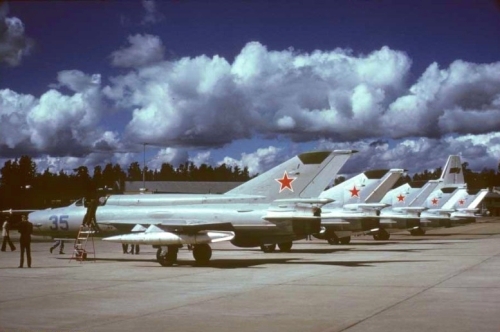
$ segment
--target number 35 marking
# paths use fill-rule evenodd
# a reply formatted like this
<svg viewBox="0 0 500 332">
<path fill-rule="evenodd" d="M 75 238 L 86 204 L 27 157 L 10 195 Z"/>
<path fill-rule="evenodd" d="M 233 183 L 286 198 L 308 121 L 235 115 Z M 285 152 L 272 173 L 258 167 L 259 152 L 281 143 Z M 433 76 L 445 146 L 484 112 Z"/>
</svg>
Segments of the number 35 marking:
<svg viewBox="0 0 500 332">
<path fill-rule="evenodd" d="M 50 227 L 50 230 L 54 230 L 55 231 L 60 230 L 65 231 L 69 229 L 68 220 L 66 220 L 70 217 L 67 215 L 62 215 L 60 216 L 54 215 L 48 218 L 50 219 L 48 220 L 52 221 L 53 226 Z"/>
</svg>

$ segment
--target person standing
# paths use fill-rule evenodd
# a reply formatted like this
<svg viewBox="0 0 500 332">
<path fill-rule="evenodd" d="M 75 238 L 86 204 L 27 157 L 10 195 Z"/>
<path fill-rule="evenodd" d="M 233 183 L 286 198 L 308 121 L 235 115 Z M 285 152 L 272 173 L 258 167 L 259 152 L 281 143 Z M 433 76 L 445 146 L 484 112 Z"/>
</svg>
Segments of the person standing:
<svg viewBox="0 0 500 332">
<path fill-rule="evenodd" d="M 1 249 L 1 251 L 6 251 L 6 245 L 8 244 L 10 247 L 11 251 L 14 251 L 16 248 L 10 239 L 9 230 L 10 232 L 10 223 L 8 219 L 6 219 L 3 224 L 2 229 L 2 233 L 3 239 Z"/>
<path fill-rule="evenodd" d="M 21 218 L 21 223 L 19 224 L 20 242 L 21 251 L 20 262 L 19 268 L 23 268 L 24 262 L 24 254 L 26 251 L 27 263 L 28 267 L 31 268 L 31 247 L 30 249 L 31 241 L 31 236 L 33 229 L 33 225 L 27 218 L 24 214 Z"/>
</svg>

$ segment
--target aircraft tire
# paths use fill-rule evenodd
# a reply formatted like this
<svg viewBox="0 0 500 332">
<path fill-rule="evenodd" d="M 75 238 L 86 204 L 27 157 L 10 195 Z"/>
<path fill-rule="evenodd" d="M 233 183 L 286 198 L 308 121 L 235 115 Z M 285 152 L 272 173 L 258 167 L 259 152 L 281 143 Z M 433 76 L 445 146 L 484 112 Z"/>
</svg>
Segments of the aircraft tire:
<svg viewBox="0 0 500 332">
<path fill-rule="evenodd" d="M 197 244 L 199 245 L 194 245 L 193 250 L 193 256 L 196 262 L 200 264 L 204 264 L 208 263 L 210 259 L 212 254 L 212 250 L 210 246 L 207 244 Z"/>
<path fill-rule="evenodd" d="M 410 233 L 412 236 L 421 236 L 425 235 L 426 231 L 420 228 L 417 229 L 411 230 Z"/>
<path fill-rule="evenodd" d="M 378 234 L 374 234 L 373 237 L 374 239 L 378 241 L 389 240 L 390 236 L 390 234 L 384 230 L 385 231 L 379 231 Z"/>
<path fill-rule="evenodd" d="M 345 245 L 349 244 L 351 240 L 351 236 L 347 236 L 349 237 L 344 237 L 339 239 L 340 244 L 345 244 Z"/>
<path fill-rule="evenodd" d="M 158 247 L 156 254 L 156 258 L 159 263 L 160 261 L 162 252 L 162 248 L 160 247 Z"/>
<path fill-rule="evenodd" d="M 161 265 L 165 267 L 171 266 L 177 261 L 178 247 L 168 246 L 166 251 L 162 251 L 161 248 L 158 249 L 157 254 L 158 261 Z M 158 255 L 158 251 L 160 251 L 159 257 Z"/>
<path fill-rule="evenodd" d="M 276 248 L 276 244 L 268 244 L 266 245 L 262 245 L 260 246 L 261 250 L 265 253 L 270 253 L 274 252 Z"/>
<path fill-rule="evenodd" d="M 281 252 L 290 252 L 293 245 L 293 242 L 290 241 L 290 242 L 279 243 L 278 246 Z"/>
<path fill-rule="evenodd" d="M 327 238 L 328 243 L 331 245 L 338 245 L 339 243 L 339 239 L 335 236 L 333 237 Z"/>
</svg>

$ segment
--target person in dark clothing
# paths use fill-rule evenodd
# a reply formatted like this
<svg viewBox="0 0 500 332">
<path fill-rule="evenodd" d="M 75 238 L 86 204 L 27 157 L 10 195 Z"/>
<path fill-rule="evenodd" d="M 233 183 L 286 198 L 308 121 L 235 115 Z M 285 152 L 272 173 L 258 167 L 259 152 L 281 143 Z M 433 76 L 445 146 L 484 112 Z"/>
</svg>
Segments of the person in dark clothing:
<svg viewBox="0 0 500 332">
<path fill-rule="evenodd" d="M 19 268 L 23 268 L 24 262 L 24 254 L 26 251 L 27 263 L 28 267 L 31 268 L 31 247 L 30 249 L 31 241 L 31 236 L 33 229 L 33 225 L 27 218 L 24 214 L 21 218 L 21 223 L 19 224 L 20 242 L 21 251 L 20 262 Z"/>
<path fill-rule="evenodd" d="M 128 244 L 124 243 L 122 243 L 123 254 L 127 254 L 128 252 Z"/>
<path fill-rule="evenodd" d="M 87 206 L 87 212 L 84 217 L 83 225 L 92 228 L 95 232 L 99 232 L 100 230 L 97 224 L 96 219 L 96 212 L 99 202 L 99 201 L 94 199 L 90 199 Z"/>
</svg>

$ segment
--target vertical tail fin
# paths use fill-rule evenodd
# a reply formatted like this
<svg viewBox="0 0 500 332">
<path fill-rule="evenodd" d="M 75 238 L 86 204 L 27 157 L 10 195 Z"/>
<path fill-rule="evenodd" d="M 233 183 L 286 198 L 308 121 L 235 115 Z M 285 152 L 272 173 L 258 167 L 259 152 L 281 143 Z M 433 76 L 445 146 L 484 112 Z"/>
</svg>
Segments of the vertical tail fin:
<svg viewBox="0 0 500 332">
<path fill-rule="evenodd" d="M 454 184 L 465 184 L 461 160 L 460 156 L 456 155 L 450 155 L 446 163 L 441 176 L 439 180 L 441 180 L 445 185 Z"/>
<path fill-rule="evenodd" d="M 391 169 L 381 180 L 377 182 L 377 186 L 367 197 L 364 202 L 367 203 L 379 203 L 389 190 L 390 190 L 403 174 L 406 171 L 403 169 Z"/>
<path fill-rule="evenodd" d="M 471 195 L 471 200 L 472 201 L 468 202 L 468 199 L 466 203 L 465 202 L 465 207 L 468 209 L 477 209 L 484 198 L 488 193 L 489 192 L 488 189 L 481 189 L 476 195 L 472 196 Z M 469 203 L 468 205 L 466 204 Z"/>
<path fill-rule="evenodd" d="M 429 180 L 421 189 L 416 195 L 408 204 L 408 206 L 415 207 L 421 207 L 425 205 L 425 203 L 432 193 L 442 185 L 442 182 L 439 180 Z"/>
<path fill-rule="evenodd" d="M 441 200 L 447 199 L 447 201 L 442 204 L 441 208 L 444 210 L 453 210 L 457 208 L 457 205 L 460 205 L 461 202 L 465 201 L 466 197 L 468 196 L 466 187 L 462 187 L 460 188 L 454 188 L 455 190 L 451 193 L 450 193 L 448 198 L 444 197 Z M 441 189 L 443 192 L 443 197 L 445 194 L 446 196 L 446 190 L 450 188 L 443 188 Z"/>
<path fill-rule="evenodd" d="M 334 200 L 333 205 L 338 206 L 342 206 L 348 203 L 359 203 L 360 200 L 365 191 L 366 186 L 370 186 L 374 181 L 369 179 L 363 172 L 343 182 L 338 184 L 331 188 L 327 190 L 322 192 L 319 196 L 321 198 L 328 198 Z"/>
<path fill-rule="evenodd" d="M 413 188 L 408 182 L 396 188 L 391 190 L 385 194 L 381 201 L 381 202 L 392 206 L 396 206 L 400 207 L 402 206 L 406 206 L 410 196 L 416 192 L 417 188 Z"/>
<path fill-rule="evenodd" d="M 351 156 L 358 151 L 352 150 L 337 150 L 333 151 L 311 152 L 301 154 L 283 163 L 247 182 L 225 193 L 225 195 L 257 195 L 266 197 L 266 201 L 270 202 L 279 199 L 317 197 L 324 189 L 332 178 L 334 178 L 340 169 Z"/>
</svg>

